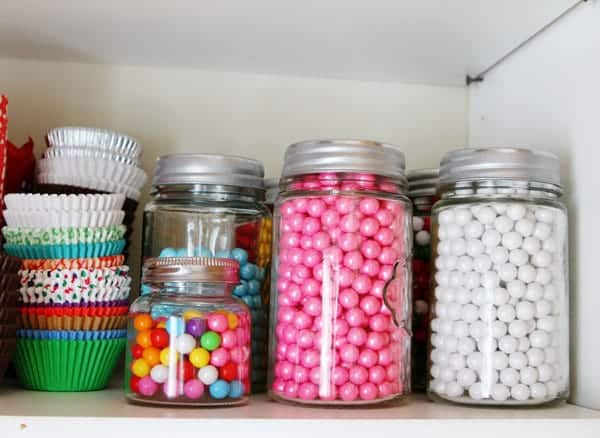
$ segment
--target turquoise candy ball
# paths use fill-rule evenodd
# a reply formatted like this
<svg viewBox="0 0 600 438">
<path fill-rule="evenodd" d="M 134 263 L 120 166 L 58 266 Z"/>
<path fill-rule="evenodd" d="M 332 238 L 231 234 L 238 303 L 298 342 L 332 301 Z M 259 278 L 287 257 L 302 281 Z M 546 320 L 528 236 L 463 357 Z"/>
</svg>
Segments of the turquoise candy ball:
<svg viewBox="0 0 600 438">
<path fill-rule="evenodd" d="M 224 399 L 229 395 L 230 391 L 230 384 L 224 380 L 216 380 L 209 388 L 209 392 L 212 397 L 216 399 Z"/>
<path fill-rule="evenodd" d="M 242 282 L 243 283 L 236 285 L 233 291 L 233 295 L 237 296 L 238 297 L 243 297 L 249 294 L 248 286 L 246 283 Z"/>
<path fill-rule="evenodd" d="M 243 279 L 248 280 L 252 280 L 254 279 L 256 275 L 257 269 L 256 265 L 249 263 L 242 265 L 240 263 L 240 277 Z"/>
<path fill-rule="evenodd" d="M 240 265 L 240 267 L 247 264 L 248 262 L 248 253 L 243 249 L 239 248 L 235 248 L 231 251 L 231 255 L 233 259 L 237 260 Z"/>
<path fill-rule="evenodd" d="M 166 248 L 162 249 L 159 255 L 159 257 L 176 257 L 177 255 L 177 250 L 173 248 Z"/>
<path fill-rule="evenodd" d="M 255 296 L 260 294 L 261 284 L 258 280 L 254 279 L 248 281 L 248 293 L 251 295 Z"/>
<path fill-rule="evenodd" d="M 244 392 L 244 387 L 242 383 L 238 380 L 235 380 L 230 383 L 229 393 L 229 397 L 234 398 L 241 398 Z"/>
</svg>

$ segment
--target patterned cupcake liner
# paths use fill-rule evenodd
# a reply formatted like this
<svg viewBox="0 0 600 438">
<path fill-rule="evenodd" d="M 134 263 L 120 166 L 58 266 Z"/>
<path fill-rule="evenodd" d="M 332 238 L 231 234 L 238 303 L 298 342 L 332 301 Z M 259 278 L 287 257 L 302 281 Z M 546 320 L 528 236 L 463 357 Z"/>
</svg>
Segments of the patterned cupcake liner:
<svg viewBox="0 0 600 438">
<path fill-rule="evenodd" d="M 127 334 L 127 330 L 122 329 L 118 330 L 105 330 L 89 331 L 67 330 L 45 330 L 19 329 L 17 332 L 17 339 L 47 340 L 70 341 L 94 341 L 116 339 L 125 338 Z"/>
<path fill-rule="evenodd" d="M 128 319 L 128 315 L 102 316 L 47 316 L 43 314 L 26 313 L 20 313 L 20 327 L 25 329 L 46 330 L 90 331 L 109 330 L 121 330 L 127 328 Z"/>
<path fill-rule="evenodd" d="M 117 300 L 98 302 L 60 303 L 26 303 L 20 302 L 18 306 L 19 313 L 33 313 L 44 314 L 48 316 L 56 315 L 57 316 L 108 316 L 119 315 L 127 313 L 129 303 L 127 299 Z"/>
<path fill-rule="evenodd" d="M 125 197 L 123 194 L 66 194 L 41 193 L 39 194 L 8 194 L 5 198 L 6 207 L 8 210 L 25 211 L 55 210 L 64 211 L 101 211 L 120 210 L 124 207 Z"/>
<path fill-rule="evenodd" d="M 89 391 L 102 389 L 106 387 L 122 352 L 126 344 L 126 339 L 122 337 L 112 339 L 94 340 L 27 339 L 23 338 L 17 340 L 14 362 L 18 378 L 22 386 L 28 389 L 47 391 Z M 65 331 L 57 333 L 70 333 Z M 95 333 L 93 332 L 79 332 L 83 333 Z"/>
<path fill-rule="evenodd" d="M 125 216 L 125 212 L 121 210 L 89 211 L 81 210 L 5 210 L 4 215 L 7 225 L 12 228 L 97 228 L 121 225 Z"/>
<path fill-rule="evenodd" d="M 80 290 L 76 288 L 60 288 L 50 291 L 44 288 L 38 288 L 32 287 L 30 288 L 24 287 L 19 290 L 22 302 L 26 304 L 52 304 L 75 303 L 91 303 L 126 300 L 129 296 L 130 292 L 130 287 L 116 288 L 97 288 L 85 290 Z"/>
<path fill-rule="evenodd" d="M 22 261 L 23 268 L 27 270 L 46 270 L 69 269 L 99 269 L 116 267 L 124 264 L 125 258 L 122 254 L 117 256 L 112 256 L 91 258 L 69 259 L 27 259 Z"/>
<path fill-rule="evenodd" d="M 118 267 L 94 269 L 71 269 L 49 270 L 19 270 L 20 282 L 21 287 L 30 287 L 43 288 L 51 290 L 70 287 L 76 289 L 84 290 L 96 288 L 127 287 L 131 282 L 131 278 L 128 274 L 130 269 L 126 264 Z"/>
<path fill-rule="evenodd" d="M 8 244 L 19 245 L 47 245 L 66 244 L 89 243 L 98 243 L 122 239 L 126 231 L 126 227 L 121 225 L 107 227 L 57 228 L 17 228 L 3 227 L 2 232 Z"/>
<path fill-rule="evenodd" d="M 109 242 L 91 243 L 61 244 L 55 245 L 23 245 L 5 244 L 4 249 L 8 254 L 25 259 L 65 259 L 92 258 L 119 255 L 123 252 L 126 243 L 125 240 L 114 240 Z"/>
</svg>

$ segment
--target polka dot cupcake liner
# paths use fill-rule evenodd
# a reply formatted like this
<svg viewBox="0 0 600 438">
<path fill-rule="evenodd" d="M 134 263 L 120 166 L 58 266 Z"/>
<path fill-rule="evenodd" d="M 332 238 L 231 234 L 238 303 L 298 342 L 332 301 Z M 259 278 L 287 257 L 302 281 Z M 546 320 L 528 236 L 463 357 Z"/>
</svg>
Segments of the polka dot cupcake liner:
<svg viewBox="0 0 600 438">
<path fill-rule="evenodd" d="M 30 287 L 43 288 L 51 290 L 70 287 L 76 289 L 85 290 L 93 288 L 98 288 L 127 287 L 131 282 L 131 278 L 128 274 L 130 268 L 126 265 L 116 267 L 93 269 L 72 269 L 50 270 L 19 270 L 20 282 L 21 287 Z"/>
<path fill-rule="evenodd" d="M 22 261 L 23 268 L 27 270 L 45 270 L 68 269 L 94 269 L 109 268 L 123 265 L 125 260 L 125 256 L 119 255 L 117 256 L 112 256 L 88 258 L 70 259 L 27 259 Z"/>
<path fill-rule="evenodd" d="M 21 245 L 44 245 L 65 244 L 88 243 L 98 243 L 122 239 L 126 231 L 126 227 L 121 225 L 107 227 L 57 228 L 17 228 L 3 227 L 2 232 L 8 244 Z"/>
<path fill-rule="evenodd" d="M 117 288 L 93 288 L 84 290 L 74 287 L 61 287 L 54 290 L 49 290 L 45 288 L 27 287 L 23 287 L 19 290 L 22 302 L 26 304 L 52 304 L 75 303 L 92 303 L 114 301 L 125 300 L 129 297 L 130 287 Z"/>
<path fill-rule="evenodd" d="M 4 249 L 8 254 L 25 259 L 64 259 L 93 258 L 118 255 L 123 252 L 126 244 L 125 240 L 114 240 L 105 242 L 93 243 L 60 244 L 52 245 L 27 245 L 5 244 Z"/>
</svg>

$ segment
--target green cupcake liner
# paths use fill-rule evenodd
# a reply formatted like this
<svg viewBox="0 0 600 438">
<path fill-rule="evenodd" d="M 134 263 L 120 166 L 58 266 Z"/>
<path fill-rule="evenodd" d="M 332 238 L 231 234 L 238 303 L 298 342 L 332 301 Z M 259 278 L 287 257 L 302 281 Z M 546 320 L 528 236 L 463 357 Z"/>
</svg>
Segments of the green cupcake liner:
<svg viewBox="0 0 600 438">
<path fill-rule="evenodd" d="M 6 227 L 2 228 L 2 232 L 8 244 L 23 245 L 45 245 L 66 244 L 89 243 L 96 243 L 122 239 L 126 231 L 125 225 L 114 225 L 116 226 L 98 227 L 84 227 L 78 228 L 74 227 L 60 228 L 16 228 Z"/>
<path fill-rule="evenodd" d="M 100 390 L 107 386 L 121 354 L 126 344 L 126 338 L 104 340 L 86 341 L 73 341 L 30 339 L 18 339 L 14 359 L 17 376 L 22 386 L 27 389 L 56 392 L 76 392 Z"/>
<path fill-rule="evenodd" d="M 86 258 L 101 257 L 121 254 L 125 246 L 125 240 L 116 240 L 100 243 L 85 243 L 57 245 L 25 245 L 5 244 L 4 249 L 8 254 L 25 259 L 39 259 Z"/>
</svg>

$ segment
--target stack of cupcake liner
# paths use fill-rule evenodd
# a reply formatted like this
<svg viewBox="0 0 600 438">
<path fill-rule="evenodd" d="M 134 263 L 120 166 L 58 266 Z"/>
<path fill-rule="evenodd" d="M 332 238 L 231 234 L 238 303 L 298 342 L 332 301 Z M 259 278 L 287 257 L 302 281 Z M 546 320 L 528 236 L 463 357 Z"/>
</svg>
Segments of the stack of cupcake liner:
<svg viewBox="0 0 600 438">
<path fill-rule="evenodd" d="M 131 278 L 122 254 L 126 227 L 122 225 L 125 196 L 121 194 L 93 195 L 22 194 L 6 196 L 7 226 L 2 229 L 6 252 L 23 258 L 22 269 L 18 271 L 19 292 L 18 323 L 15 363 L 18 378 L 25 388 L 49 391 L 89 391 L 105 387 L 125 345 L 128 306 Z M 43 220 L 48 217 L 54 218 L 54 222 Z"/>
<path fill-rule="evenodd" d="M 0 380 L 2 379 L 7 368 L 15 348 L 16 343 L 17 321 L 17 307 L 19 280 L 18 271 L 21 267 L 21 263 L 19 259 L 0 253 Z"/>
<path fill-rule="evenodd" d="M 125 195 L 127 199 L 124 205 L 124 223 L 128 229 L 125 238 L 129 241 L 140 195 L 147 178 L 146 173 L 141 169 L 139 160 L 143 147 L 134 139 L 125 135 L 104 129 L 81 127 L 62 127 L 50 130 L 46 137 L 48 147 L 38 164 L 37 175 L 38 188 L 40 192 L 59 194 L 90 194 L 119 193 Z"/>
</svg>

